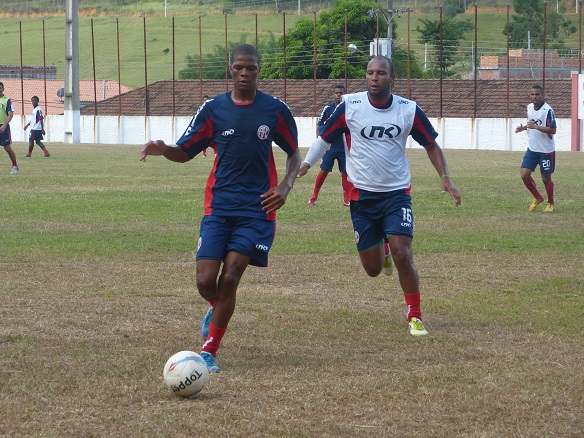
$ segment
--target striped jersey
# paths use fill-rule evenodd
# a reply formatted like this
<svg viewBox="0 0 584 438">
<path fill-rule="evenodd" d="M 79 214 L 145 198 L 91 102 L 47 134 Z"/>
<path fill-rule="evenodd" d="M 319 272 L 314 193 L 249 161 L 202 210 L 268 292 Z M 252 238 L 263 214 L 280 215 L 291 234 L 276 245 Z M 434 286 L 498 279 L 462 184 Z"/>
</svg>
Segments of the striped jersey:
<svg viewBox="0 0 584 438">
<path fill-rule="evenodd" d="M 204 200 L 204 215 L 239 216 L 276 220 L 276 212 L 267 214 L 262 209 L 260 196 L 279 183 L 272 147 L 273 141 L 289 156 L 297 150 L 298 144 L 296 123 L 287 105 L 279 99 L 258 90 L 253 102 L 249 104 L 237 104 L 232 100 L 230 91 L 208 100 L 200 107 L 182 136 L 177 142 L 191 158 L 209 147 L 213 148 L 216 153 L 215 160 L 207 182 Z"/>
<path fill-rule="evenodd" d="M 325 106 L 322 112 L 317 121 L 317 125 L 319 126 L 319 132 L 322 128 L 322 127 L 326 121 L 331 116 L 334 111 L 336 107 L 335 102 L 331 102 L 331 103 Z M 330 150 L 340 152 L 344 150 L 345 144 L 344 146 L 343 136 L 336 139 L 331 145 Z"/>
</svg>

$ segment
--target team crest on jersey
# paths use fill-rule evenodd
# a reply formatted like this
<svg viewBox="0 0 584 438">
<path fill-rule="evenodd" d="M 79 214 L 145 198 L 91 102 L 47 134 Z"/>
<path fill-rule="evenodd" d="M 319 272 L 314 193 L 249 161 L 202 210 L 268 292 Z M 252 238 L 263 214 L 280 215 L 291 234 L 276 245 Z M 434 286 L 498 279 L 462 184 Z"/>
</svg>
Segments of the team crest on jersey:
<svg viewBox="0 0 584 438">
<path fill-rule="evenodd" d="M 258 138 L 260 138 L 262 140 L 266 140 L 268 137 L 270 132 L 270 128 L 269 127 L 265 125 L 261 125 L 258 129 L 257 132 Z"/>
<path fill-rule="evenodd" d="M 362 137 L 369 140 L 372 139 L 380 139 L 386 136 L 391 139 L 399 136 L 403 129 L 397 125 L 393 124 L 388 124 L 380 126 L 366 126 L 362 129 L 360 133 Z"/>
</svg>

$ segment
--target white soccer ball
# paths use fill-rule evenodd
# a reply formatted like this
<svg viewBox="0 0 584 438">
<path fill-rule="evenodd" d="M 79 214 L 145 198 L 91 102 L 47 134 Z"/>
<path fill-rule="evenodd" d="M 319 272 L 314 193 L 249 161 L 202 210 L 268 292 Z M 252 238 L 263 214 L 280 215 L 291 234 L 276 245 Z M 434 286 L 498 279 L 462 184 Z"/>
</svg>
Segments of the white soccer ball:
<svg viewBox="0 0 584 438">
<path fill-rule="evenodd" d="M 198 393 L 209 383 L 209 372 L 206 364 L 203 358 L 197 353 L 190 351 L 180 351 L 169 358 L 164 367 L 163 373 L 163 377 L 166 384 L 174 393 L 180 396 L 187 397 Z"/>
</svg>

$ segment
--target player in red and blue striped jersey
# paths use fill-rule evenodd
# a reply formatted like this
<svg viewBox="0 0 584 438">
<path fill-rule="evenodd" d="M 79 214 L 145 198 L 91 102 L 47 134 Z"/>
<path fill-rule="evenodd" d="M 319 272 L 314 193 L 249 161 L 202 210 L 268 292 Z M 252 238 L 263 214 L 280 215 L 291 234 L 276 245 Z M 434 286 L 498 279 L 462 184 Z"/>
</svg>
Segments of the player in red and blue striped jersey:
<svg viewBox="0 0 584 438">
<path fill-rule="evenodd" d="M 419 279 L 418 272 L 413 260 L 411 245 L 414 225 L 410 192 L 410 178 L 409 162 L 405 153 L 407 140 L 410 135 L 426 149 L 427 155 L 441 178 L 441 188 L 443 192 L 448 192 L 457 206 L 461 204 L 460 194 L 450 179 L 445 158 L 441 149 L 435 140 L 437 134 L 425 115 L 415 102 L 391 93 L 395 78 L 392 61 L 382 56 L 376 56 L 371 59 L 367 67 L 366 79 L 368 88 L 366 92 L 344 95 L 343 100 L 321 129 L 321 136 L 314 140 L 297 176 L 302 177 L 326 151 L 332 142 L 342 134 L 346 136 L 346 167 L 349 179 L 353 184 L 350 207 L 357 247 L 362 265 L 366 273 L 372 277 L 391 272 L 391 255 L 395 264 L 408 309 L 407 315 L 410 333 L 414 336 L 422 336 L 428 333 L 422 322 Z"/>
<path fill-rule="evenodd" d="M 288 107 L 281 100 L 257 90 L 257 80 L 260 70 L 260 56 L 255 47 L 244 43 L 233 50 L 230 68 L 234 86 L 233 90 L 206 101 L 199 109 L 175 147 L 168 146 L 161 140 L 147 142 L 140 157 L 144 161 L 147 155 L 162 155 L 171 161 L 187 162 L 210 146 L 216 153 L 215 161 L 207 182 L 204 200 L 204 216 L 201 222 L 196 262 L 196 280 L 199 294 L 212 305 L 201 323 L 201 334 L 205 340 L 201 353 L 211 372 L 219 372 L 216 355 L 235 308 L 237 286 L 248 265 L 267 267 L 268 253 L 274 240 L 276 211 L 283 206 L 293 185 L 301 162 L 295 121 Z M 286 174 L 279 184 L 272 147 L 274 141 L 287 155 Z"/>
</svg>

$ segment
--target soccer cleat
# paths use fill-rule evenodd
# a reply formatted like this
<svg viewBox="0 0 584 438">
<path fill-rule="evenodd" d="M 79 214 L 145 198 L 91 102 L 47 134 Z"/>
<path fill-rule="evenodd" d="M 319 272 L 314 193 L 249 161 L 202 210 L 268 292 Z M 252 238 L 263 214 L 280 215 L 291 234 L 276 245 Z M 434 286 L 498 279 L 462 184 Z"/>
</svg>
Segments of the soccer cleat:
<svg viewBox="0 0 584 438">
<path fill-rule="evenodd" d="M 385 258 L 383 266 L 383 273 L 388 276 L 391 275 L 394 269 L 394 265 L 392 257 L 390 253 L 385 256 Z"/>
<path fill-rule="evenodd" d="M 217 364 L 215 356 L 214 357 L 211 353 L 205 352 L 201 352 L 201 356 L 204 360 L 208 368 L 210 374 L 211 373 L 218 373 L 220 372 L 220 368 Z"/>
<path fill-rule="evenodd" d="M 308 206 L 311 207 L 315 206 L 317 199 L 317 198 L 312 197 L 314 198 L 310 198 L 310 200 L 308 202 Z"/>
<path fill-rule="evenodd" d="M 529 208 L 529 211 L 533 211 L 536 210 L 537 206 L 544 201 L 543 198 L 540 200 L 534 199 L 532 203 Z"/>
<path fill-rule="evenodd" d="M 542 211 L 545 213 L 549 213 L 553 212 L 555 208 L 554 204 L 547 203 L 547 204 L 544 210 Z"/>
<path fill-rule="evenodd" d="M 213 311 L 213 307 L 209 307 L 209 308 L 207 312 L 203 318 L 200 324 L 200 333 L 204 341 L 205 340 L 207 339 L 209 333 L 209 329 Z"/>
<path fill-rule="evenodd" d="M 18 166 L 14 166 L 13 165 L 12 170 L 10 174 L 12 175 L 17 174 L 19 170 Z"/>
<path fill-rule="evenodd" d="M 44 154 L 44 157 L 47 158 L 51 156 L 50 153 L 48 153 L 48 152 Z"/>
<path fill-rule="evenodd" d="M 413 317 L 409 322 L 409 326 L 410 334 L 413 336 L 424 336 L 428 334 L 428 332 L 425 328 L 421 320 L 415 317 Z"/>
<path fill-rule="evenodd" d="M 27 157 L 31 157 L 31 153 L 28 153 L 24 156 Z"/>
</svg>

